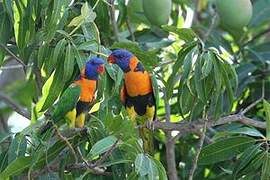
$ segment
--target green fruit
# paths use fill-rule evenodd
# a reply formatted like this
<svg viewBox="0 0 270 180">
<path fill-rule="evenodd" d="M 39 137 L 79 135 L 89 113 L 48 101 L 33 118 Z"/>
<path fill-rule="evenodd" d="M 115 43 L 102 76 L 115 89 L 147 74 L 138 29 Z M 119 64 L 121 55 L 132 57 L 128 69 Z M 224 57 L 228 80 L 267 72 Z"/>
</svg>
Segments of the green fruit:
<svg viewBox="0 0 270 180">
<path fill-rule="evenodd" d="M 221 22 L 222 26 L 223 26 L 228 29 L 228 28 L 237 29 L 241 29 L 249 23 L 251 19 L 252 15 L 252 4 L 250 0 L 216 0 L 217 11 L 220 17 Z"/>
<path fill-rule="evenodd" d="M 143 7 L 144 13 L 147 18 L 151 24 L 158 26 L 160 26 L 168 23 L 171 11 L 172 1 L 170 0 L 143 0 Z"/>
</svg>

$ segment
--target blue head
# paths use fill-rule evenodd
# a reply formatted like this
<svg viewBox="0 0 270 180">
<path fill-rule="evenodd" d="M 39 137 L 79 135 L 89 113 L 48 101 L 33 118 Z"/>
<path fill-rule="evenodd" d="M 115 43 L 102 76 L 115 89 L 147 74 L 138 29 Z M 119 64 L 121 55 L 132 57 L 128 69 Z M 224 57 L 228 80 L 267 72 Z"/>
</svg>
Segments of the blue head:
<svg viewBox="0 0 270 180">
<path fill-rule="evenodd" d="M 84 75 L 86 79 L 97 80 L 99 75 L 100 73 L 101 75 L 104 71 L 104 60 L 100 58 L 96 57 L 92 57 L 89 61 L 86 62 Z"/>
<path fill-rule="evenodd" d="M 108 62 L 113 64 L 117 64 L 124 72 L 127 72 L 129 70 L 129 66 L 130 60 L 134 55 L 130 52 L 126 50 L 122 49 L 116 49 L 118 50 L 114 50 L 108 58 Z"/>
</svg>

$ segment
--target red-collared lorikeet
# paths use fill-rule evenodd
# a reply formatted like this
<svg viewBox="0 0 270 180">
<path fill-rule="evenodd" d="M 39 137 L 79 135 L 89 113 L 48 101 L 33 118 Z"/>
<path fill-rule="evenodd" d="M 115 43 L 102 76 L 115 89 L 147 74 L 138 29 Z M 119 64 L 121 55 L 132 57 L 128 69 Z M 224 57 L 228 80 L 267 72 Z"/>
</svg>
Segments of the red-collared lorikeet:
<svg viewBox="0 0 270 180">
<path fill-rule="evenodd" d="M 114 50 L 108 58 L 108 62 L 113 64 L 117 64 L 124 73 L 124 81 L 123 86 L 120 93 L 120 97 L 122 102 L 125 107 L 130 118 L 136 124 L 144 124 L 148 121 L 153 121 L 156 117 L 156 105 L 155 94 L 152 86 L 151 75 L 144 69 L 143 64 L 139 61 L 137 57 L 130 52 L 126 50 L 120 49 L 116 49 L 118 50 Z M 153 137 L 152 132 L 148 129 L 144 127 L 139 128 L 139 134 L 143 141 L 143 146 L 145 151 L 152 155 L 153 151 Z"/>
<path fill-rule="evenodd" d="M 86 115 L 95 99 L 95 93 L 97 89 L 97 82 L 100 74 L 104 72 L 104 60 L 100 58 L 94 57 L 87 61 L 79 76 L 70 86 L 70 87 L 65 90 L 63 94 L 60 98 L 52 114 L 51 119 L 55 124 L 58 124 L 60 120 L 66 118 L 68 126 L 71 128 L 77 127 L 82 128 L 84 125 Z M 52 123 L 48 123 L 47 126 L 41 129 L 41 134 L 43 134 L 46 130 L 52 126 Z"/>
</svg>

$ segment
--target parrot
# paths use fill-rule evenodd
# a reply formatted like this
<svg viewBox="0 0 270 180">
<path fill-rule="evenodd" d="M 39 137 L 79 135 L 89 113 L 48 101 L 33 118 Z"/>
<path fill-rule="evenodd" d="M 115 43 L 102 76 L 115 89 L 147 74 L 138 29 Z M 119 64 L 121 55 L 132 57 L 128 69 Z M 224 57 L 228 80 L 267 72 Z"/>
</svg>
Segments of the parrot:
<svg viewBox="0 0 270 180">
<path fill-rule="evenodd" d="M 111 64 L 117 64 L 124 73 L 124 82 L 120 92 L 120 97 L 121 101 L 126 109 L 128 115 L 131 121 L 136 125 L 142 125 L 148 122 L 153 122 L 156 118 L 156 102 L 151 75 L 145 70 L 143 65 L 136 56 L 129 51 L 124 49 L 117 49 L 112 51 L 107 60 Z M 152 155 L 154 150 L 153 143 L 153 136 L 151 130 L 145 127 L 139 127 L 139 134 L 143 142 L 143 147 L 144 151 Z"/>
<path fill-rule="evenodd" d="M 70 129 L 75 127 L 82 128 L 84 127 L 85 117 L 91 105 L 95 99 L 95 95 L 97 88 L 97 84 L 100 73 L 101 75 L 104 71 L 104 60 L 98 57 L 94 57 L 87 61 L 80 74 L 70 86 L 65 90 L 57 103 L 55 108 L 50 118 L 53 122 L 49 122 L 44 126 L 40 129 L 41 134 L 45 133 L 53 124 L 59 124 L 60 120 L 65 118 Z"/>
</svg>

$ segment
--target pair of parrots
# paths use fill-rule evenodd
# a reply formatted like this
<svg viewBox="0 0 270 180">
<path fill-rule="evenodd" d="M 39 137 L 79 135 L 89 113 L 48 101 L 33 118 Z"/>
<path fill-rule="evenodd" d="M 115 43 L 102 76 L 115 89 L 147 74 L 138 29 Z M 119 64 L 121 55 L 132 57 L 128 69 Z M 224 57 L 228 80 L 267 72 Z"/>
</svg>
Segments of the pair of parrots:
<svg viewBox="0 0 270 180">
<path fill-rule="evenodd" d="M 143 125 L 148 121 L 153 121 L 156 116 L 156 107 L 155 96 L 152 85 L 151 76 L 144 68 L 142 64 L 138 59 L 138 58 L 128 51 L 123 49 L 117 49 L 112 52 L 108 59 L 109 64 L 117 64 L 124 73 L 124 82 L 120 94 L 122 102 L 126 109 L 128 115 L 135 125 Z M 104 61 L 100 58 L 94 57 L 86 63 L 79 77 L 63 94 L 56 107 L 51 119 L 55 122 L 64 117 L 65 116 L 68 121 L 69 127 L 84 127 L 85 115 L 88 111 L 95 98 L 95 94 L 97 86 L 98 75 L 104 71 Z M 143 149 L 150 154 L 153 154 L 153 145 L 152 132 L 143 126 L 139 128 L 139 134 L 143 141 Z"/>
</svg>

